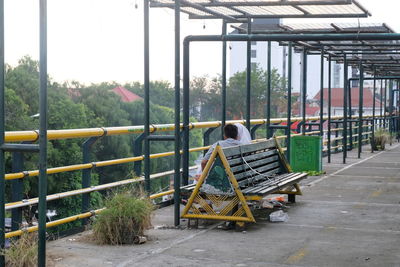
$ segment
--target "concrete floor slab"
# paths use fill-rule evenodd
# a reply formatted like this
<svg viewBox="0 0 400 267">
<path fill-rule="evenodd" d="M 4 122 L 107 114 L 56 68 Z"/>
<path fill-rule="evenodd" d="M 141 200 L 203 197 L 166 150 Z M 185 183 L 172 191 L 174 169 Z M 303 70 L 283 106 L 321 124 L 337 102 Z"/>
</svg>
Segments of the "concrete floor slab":
<svg viewBox="0 0 400 267">
<path fill-rule="evenodd" d="M 148 230 L 149 240 L 146 244 L 133 246 L 99 246 L 87 241 L 88 232 L 48 243 L 49 255 L 56 259 L 56 266 L 336 266 L 400 266 L 400 174 L 399 147 L 396 143 L 388 151 L 377 153 L 364 152 L 359 160 L 356 151 L 349 151 L 348 164 L 342 165 L 342 154 L 332 155 L 332 166 L 324 162 L 327 175 L 320 177 L 312 177 L 302 182 L 304 195 L 297 198 L 298 202 L 288 208 L 289 221 L 282 223 L 272 223 L 268 221 L 268 212 L 257 212 L 257 223 L 248 226 L 245 232 L 225 231 L 218 228 L 216 224 L 206 225 L 201 229 L 175 229 L 171 226 L 173 222 L 173 207 L 164 208 L 156 211 L 153 222 L 154 226 L 167 225 L 163 228 Z"/>
</svg>

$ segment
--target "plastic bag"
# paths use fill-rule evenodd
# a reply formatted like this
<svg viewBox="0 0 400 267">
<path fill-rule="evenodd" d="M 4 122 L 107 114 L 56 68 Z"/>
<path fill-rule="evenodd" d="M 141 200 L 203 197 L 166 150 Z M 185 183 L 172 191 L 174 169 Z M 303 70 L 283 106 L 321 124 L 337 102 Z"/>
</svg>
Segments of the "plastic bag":
<svg viewBox="0 0 400 267">
<path fill-rule="evenodd" d="M 272 222 L 287 222 L 289 218 L 288 214 L 281 210 L 279 210 L 274 212 L 273 212 L 269 215 L 271 223 Z"/>
</svg>

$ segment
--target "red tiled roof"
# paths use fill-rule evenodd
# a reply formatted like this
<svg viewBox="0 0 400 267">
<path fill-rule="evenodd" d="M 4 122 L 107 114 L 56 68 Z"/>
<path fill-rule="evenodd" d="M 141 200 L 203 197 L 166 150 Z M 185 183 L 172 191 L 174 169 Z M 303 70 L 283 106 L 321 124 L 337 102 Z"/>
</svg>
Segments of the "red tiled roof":
<svg viewBox="0 0 400 267">
<path fill-rule="evenodd" d="M 332 99 L 331 104 L 332 102 L 332 107 L 342 107 L 343 105 L 343 88 L 332 88 L 331 91 Z M 372 90 L 368 88 L 364 88 L 363 106 L 366 107 L 373 107 L 373 94 Z M 360 88 L 356 87 L 355 88 L 351 88 L 351 103 L 352 107 L 360 105 L 359 104 L 359 89 Z M 328 99 L 328 88 L 324 88 L 324 102 L 327 103 Z M 318 92 L 314 97 L 315 101 L 320 99 L 320 92 Z M 376 107 L 380 106 L 380 101 L 376 99 L 375 102 Z"/>
<path fill-rule="evenodd" d="M 306 116 L 316 116 L 318 111 L 320 110 L 320 107 L 318 106 L 311 106 L 308 104 L 306 104 Z M 298 107 L 294 107 L 296 108 L 293 108 L 293 114 L 296 115 L 301 115 L 300 113 L 300 109 Z"/>
<path fill-rule="evenodd" d="M 111 90 L 121 97 L 121 101 L 124 102 L 133 102 L 137 100 L 141 100 L 143 98 L 135 94 L 123 87 L 119 86 Z"/>
</svg>

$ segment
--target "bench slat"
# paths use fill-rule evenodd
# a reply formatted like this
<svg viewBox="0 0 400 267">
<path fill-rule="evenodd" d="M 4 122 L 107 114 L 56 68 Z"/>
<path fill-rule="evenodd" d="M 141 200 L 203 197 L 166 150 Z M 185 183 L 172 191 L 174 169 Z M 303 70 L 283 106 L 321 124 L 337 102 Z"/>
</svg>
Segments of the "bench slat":
<svg viewBox="0 0 400 267">
<path fill-rule="evenodd" d="M 274 141 L 273 139 L 265 141 L 251 144 L 238 146 L 228 147 L 223 149 L 223 151 L 226 157 L 230 157 L 247 153 L 251 153 L 257 151 L 274 148 L 276 148 L 275 140 Z"/>
<path fill-rule="evenodd" d="M 302 179 L 304 179 L 302 178 L 308 175 L 303 173 L 299 175 L 298 175 L 287 180 L 281 181 L 283 182 L 277 183 L 279 184 L 271 187 L 273 188 L 267 188 L 263 190 L 258 192 L 257 194 L 260 195 L 264 195 L 269 193 L 271 189 L 272 190 L 275 191 L 280 188 L 291 185 L 295 183 L 296 183 Z"/>
<path fill-rule="evenodd" d="M 288 173 L 272 178 L 273 179 L 272 181 L 268 180 L 266 180 L 260 183 L 253 186 L 250 186 L 242 190 L 243 193 L 255 193 L 262 190 L 267 186 L 272 185 L 270 184 L 275 184 L 282 180 L 286 179 L 290 179 L 290 178 L 295 176 L 297 174 L 293 173 Z"/>
<path fill-rule="evenodd" d="M 243 157 L 247 162 L 248 162 L 260 159 L 260 158 L 264 158 L 278 154 L 277 150 L 271 150 L 267 151 L 259 153 L 247 155 Z M 236 158 L 227 159 L 230 166 L 234 166 L 238 164 L 242 164 L 242 157 L 240 156 Z"/>
<path fill-rule="evenodd" d="M 263 173 L 271 170 L 277 169 L 276 171 L 277 173 L 280 169 L 280 162 L 275 162 L 264 166 L 258 167 L 253 170 L 246 171 L 238 174 L 235 174 L 235 176 L 237 180 L 241 180 L 249 176 L 254 176 L 258 175 L 254 170 L 258 172 L 263 174 Z"/>
<path fill-rule="evenodd" d="M 242 164 L 234 167 L 231 167 L 231 169 L 234 174 L 239 172 L 249 170 L 251 166 L 253 169 L 259 166 L 264 166 L 270 164 L 279 160 L 279 158 L 276 154 L 276 156 L 274 156 L 258 160 L 252 161 L 253 162 L 248 162 L 248 165 L 245 163 Z"/>
</svg>

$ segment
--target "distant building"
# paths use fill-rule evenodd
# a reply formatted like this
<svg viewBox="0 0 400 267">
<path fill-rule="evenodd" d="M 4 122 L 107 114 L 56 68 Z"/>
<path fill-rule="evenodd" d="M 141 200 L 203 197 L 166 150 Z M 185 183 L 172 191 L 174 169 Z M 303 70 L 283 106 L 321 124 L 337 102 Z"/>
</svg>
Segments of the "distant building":
<svg viewBox="0 0 400 267">
<path fill-rule="evenodd" d="M 343 88 L 332 88 L 331 91 L 332 98 L 331 101 L 331 116 L 343 116 Z M 373 92 L 371 88 L 364 88 L 363 97 L 363 115 L 373 115 Z M 351 90 L 351 112 L 353 116 L 358 116 L 359 106 L 359 88 L 353 87 Z M 323 111 L 326 116 L 328 112 L 328 89 L 324 87 L 324 106 Z M 380 114 L 380 104 L 381 102 L 377 99 L 375 99 L 375 114 L 378 115 Z M 319 103 L 320 99 L 320 91 L 314 96 L 313 100 Z"/>
<path fill-rule="evenodd" d="M 143 98 L 133 93 L 125 88 L 121 86 L 119 86 L 114 88 L 113 87 L 112 91 L 121 97 L 121 101 L 124 102 L 133 102 L 138 100 L 142 100 Z"/>
</svg>

